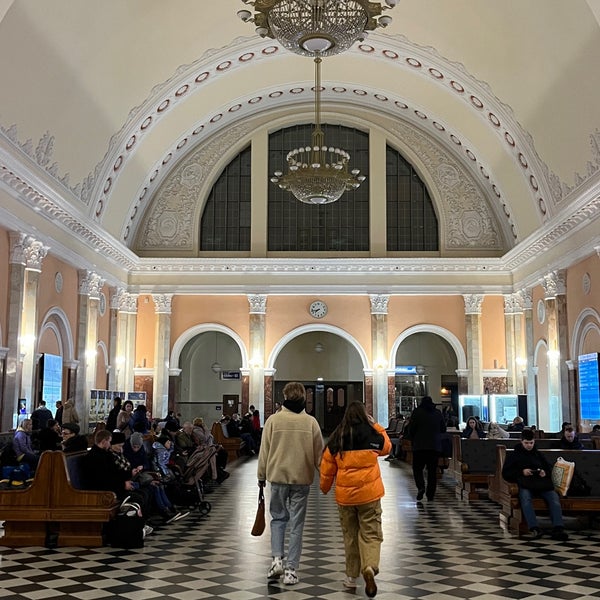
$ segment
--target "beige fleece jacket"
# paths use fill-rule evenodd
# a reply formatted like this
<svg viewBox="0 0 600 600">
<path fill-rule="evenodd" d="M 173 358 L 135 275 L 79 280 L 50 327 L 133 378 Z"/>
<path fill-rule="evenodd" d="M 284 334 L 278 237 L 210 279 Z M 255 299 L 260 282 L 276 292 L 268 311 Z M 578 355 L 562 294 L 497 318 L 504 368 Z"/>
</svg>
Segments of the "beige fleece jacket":
<svg viewBox="0 0 600 600">
<path fill-rule="evenodd" d="M 267 419 L 262 433 L 257 472 L 258 480 L 266 480 L 272 483 L 310 485 L 313 481 L 315 472 L 319 467 L 323 450 L 323 440 L 320 428 L 315 418 L 307 414 L 304 410 L 298 414 L 282 406 L 282 409 Z"/>
</svg>

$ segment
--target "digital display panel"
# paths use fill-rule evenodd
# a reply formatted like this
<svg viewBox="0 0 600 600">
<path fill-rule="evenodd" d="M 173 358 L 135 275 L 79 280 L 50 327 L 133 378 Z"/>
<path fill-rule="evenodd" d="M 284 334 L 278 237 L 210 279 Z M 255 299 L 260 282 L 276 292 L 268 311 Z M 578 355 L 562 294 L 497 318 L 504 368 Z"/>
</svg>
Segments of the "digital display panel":
<svg viewBox="0 0 600 600">
<path fill-rule="evenodd" d="M 599 365 L 599 353 L 590 353 L 592 354 L 581 355 L 578 357 L 579 391 L 581 418 L 588 420 L 600 420 L 600 398 Z"/>
<path fill-rule="evenodd" d="M 63 360 L 61 356 L 45 353 L 42 356 L 42 398 L 48 407 L 54 407 L 57 401 L 62 400 L 62 380 Z"/>
</svg>

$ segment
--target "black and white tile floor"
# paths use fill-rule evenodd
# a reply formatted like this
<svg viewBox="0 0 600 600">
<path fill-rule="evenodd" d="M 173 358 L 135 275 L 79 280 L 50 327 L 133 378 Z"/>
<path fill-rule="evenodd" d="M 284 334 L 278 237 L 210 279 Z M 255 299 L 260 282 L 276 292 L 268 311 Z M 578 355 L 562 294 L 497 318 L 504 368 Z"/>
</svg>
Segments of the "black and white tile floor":
<svg viewBox="0 0 600 600">
<path fill-rule="evenodd" d="M 0 598 L 39 600 L 50 598 L 89 600 L 102 598 L 140 600 L 200 600 L 206 598 L 250 600 L 262 598 L 347 600 L 365 597 L 362 582 L 354 594 L 343 590 L 341 583 L 344 571 L 343 550 L 333 495 L 322 496 L 315 485 L 310 498 L 299 584 L 290 587 L 266 582 L 266 572 L 270 562 L 269 529 L 259 539 L 250 536 L 255 511 L 257 492 L 254 459 L 246 459 L 231 468 L 232 476 L 206 498 L 214 505 L 207 518 L 192 514 L 187 518 L 154 531 L 141 550 L 62 548 L 54 550 L 38 547 L 11 549 L 0 546 Z M 415 489 L 408 466 L 381 462 L 387 493 L 383 503 L 384 536 L 378 599 L 402 599 L 451 600 L 463 599 L 494 600 L 501 598 L 537 600 L 547 599 L 584 600 L 600 597 L 600 531 L 588 530 L 573 532 L 568 543 L 557 543 L 545 538 L 532 542 L 511 537 L 499 528 L 497 506 L 485 500 L 469 505 L 456 501 L 450 479 L 443 480 L 436 501 L 419 506 L 414 502 Z"/>
</svg>

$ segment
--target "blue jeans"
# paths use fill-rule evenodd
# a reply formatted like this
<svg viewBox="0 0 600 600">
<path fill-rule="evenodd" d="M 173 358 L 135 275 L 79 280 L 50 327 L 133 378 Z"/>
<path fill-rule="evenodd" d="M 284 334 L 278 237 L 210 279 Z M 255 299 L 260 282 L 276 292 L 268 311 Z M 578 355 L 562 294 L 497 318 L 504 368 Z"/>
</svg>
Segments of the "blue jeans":
<svg viewBox="0 0 600 600">
<path fill-rule="evenodd" d="M 539 492 L 538 493 L 544 500 L 548 507 L 552 524 L 555 527 L 563 527 L 563 523 L 562 512 L 558 495 L 554 490 Z M 532 492 L 519 486 L 519 496 L 522 512 L 527 524 L 530 529 L 538 526 L 537 519 L 532 503 Z"/>
<path fill-rule="evenodd" d="M 272 556 L 284 557 L 284 551 L 286 530 L 289 523 L 289 542 L 287 558 L 287 566 L 294 569 L 298 568 L 302 549 L 303 531 L 310 485 L 298 485 L 271 483 L 270 513 L 271 517 L 271 544 Z"/>
</svg>

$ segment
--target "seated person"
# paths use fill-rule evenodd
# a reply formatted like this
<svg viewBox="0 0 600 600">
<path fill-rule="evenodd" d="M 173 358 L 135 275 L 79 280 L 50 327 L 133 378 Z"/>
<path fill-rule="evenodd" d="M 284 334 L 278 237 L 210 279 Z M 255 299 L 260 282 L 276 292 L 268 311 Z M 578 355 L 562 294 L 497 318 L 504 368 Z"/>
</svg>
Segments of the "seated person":
<svg viewBox="0 0 600 600">
<path fill-rule="evenodd" d="M 597 425 L 594 425 L 590 434 L 590 436 L 591 438 L 600 437 L 600 426 L 599 424 L 595 424 Z"/>
<path fill-rule="evenodd" d="M 36 470 L 39 460 L 39 456 L 34 450 L 32 446 L 31 436 L 32 432 L 32 423 L 31 419 L 23 419 L 23 420 L 15 432 L 12 443 L 13 449 L 19 463 L 27 464 L 32 472 Z"/>
<path fill-rule="evenodd" d="M 490 439 L 505 439 L 510 438 L 509 432 L 502 428 L 498 423 L 494 422 L 490 422 L 488 426 L 487 437 Z"/>
<path fill-rule="evenodd" d="M 47 421 L 46 427 L 40 430 L 38 436 L 39 449 L 40 453 L 47 450 L 54 451 L 62 449 L 61 446 L 61 442 L 60 425 L 53 417 Z"/>
<path fill-rule="evenodd" d="M 584 447 L 577 435 L 573 426 L 567 425 L 564 430 L 559 442 L 559 449 L 577 450 L 581 450 L 585 448 Z"/>
<path fill-rule="evenodd" d="M 227 451 L 220 445 L 216 444 L 212 434 L 205 426 L 202 418 L 195 418 L 193 422 L 192 435 L 197 447 L 202 448 L 215 446 L 217 449 L 216 461 L 217 469 L 217 482 L 221 483 L 231 475 L 225 470 L 227 465 L 228 457 Z"/>
<path fill-rule="evenodd" d="M 532 503 L 532 498 L 538 496 L 543 498 L 548 507 L 553 527 L 552 538 L 563 541 L 568 539 L 568 535 L 564 528 L 560 501 L 552 483 L 551 472 L 552 468 L 542 453 L 535 448 L 534 433 L 529 429 L 524 429 L 521 434 L 521 442 L 517 444 L 512 452 L 507 453 L 505 463 L 502 470 L 502 476 L 506 481 L 519 484 L 519 498 L 523 514 L 531 533 L 531 539 L 542 537 L 542 532 L 538 525 L 537 518 Z"/>
<path fill-rule="evenodd" d="M 518 432 L 523 430 L 525 426 L 523 418 L 519 416 L 515 416 L 512 422 L 507 428 L 508 431 Z"/>
<path fill-rule="evenodd" d="M 131 472 L 119 467 L 111 451 L 112 432 L 105 430 L 98 430 L 94 436 L 94 444 L 83 459 L 83 477 L 84 489 L 111 491 L 115 493 L 120 502 L 135 489 L 131 476 Z"/>
<path fill-rule="evenodd" d="M 173 443 L 165 428 L 157 439 L 153 442 L 152 446 L 154 454 L 153 458 L 154 462 L 153 466 L 156 471 L 160 473 L 163 482 L 171 481 L 175 479 L 175 475 L 169 465 L 173 448 Z"/>
<path fill-rule="evenodd" d="M 256 446 L 252 437 L 251 433 L 242 431 L 239 415 L 236 413 L 230 417 L 226 416 L 225 421 L 228 437 L 233 438 L 241 438 L 245 443 L 249 453 L 253 455 L 256 454 Z"/>
<path fill-rule="evenodd" d="M 80 434 L 80 429 L 78 424 L 74 423 L 64 423 L 61 430 L 62 436 L 62 444 L 61 444 L 63 452 L 67 453 L 73 453 L 85 451 L 88 449 L 88 442 L 86 437 Z"/>
<path fill-rule="evenodd" d="M 462 438 L 473 439 L 482 439 L 486 437 L 486 434 L 484 430 L 483 426 L 479 420 L 475 417 L 469 417 L 466 423 L 466 426 L 461 435 Z"/>
<path fill-rule="evenodd" d="M 193 424 L 189 421 L 185 421 L 181 429 L 174 434 L 174 439 L 175 445 L 180 454 L 188 457 L 196 449 L 197 445 L 193 437 Z"/>
</svg>

